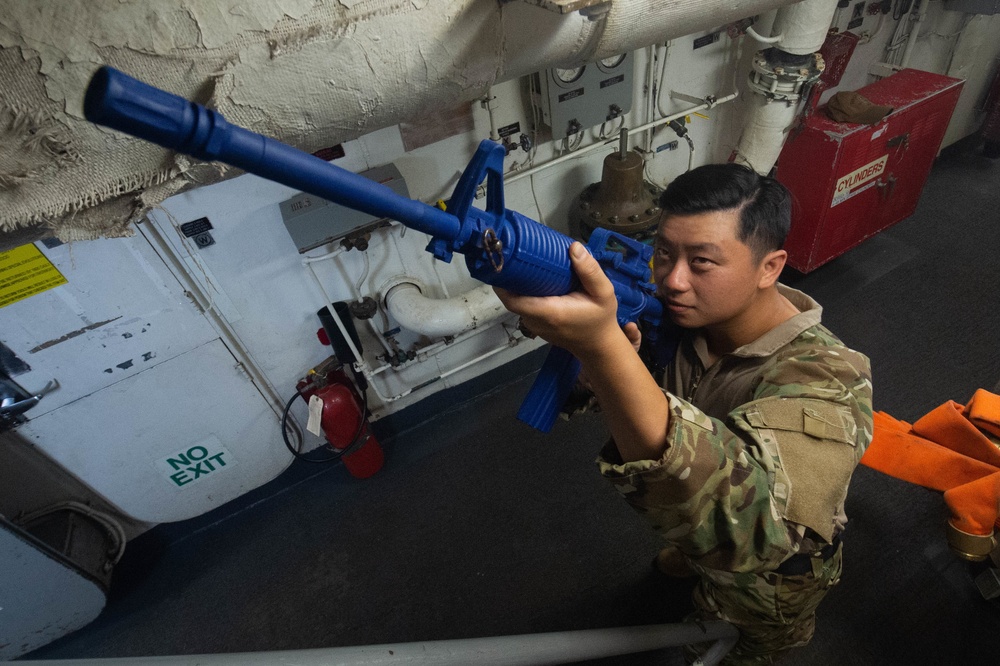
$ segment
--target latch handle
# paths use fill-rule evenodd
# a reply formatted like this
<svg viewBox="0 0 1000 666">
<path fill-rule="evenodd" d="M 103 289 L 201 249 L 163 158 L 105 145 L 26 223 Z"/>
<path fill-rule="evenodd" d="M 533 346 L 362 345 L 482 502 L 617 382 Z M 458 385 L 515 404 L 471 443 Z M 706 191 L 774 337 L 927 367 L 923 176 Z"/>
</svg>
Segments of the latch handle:
<svg viewBox="0 0 1000 666">
<path fill-rule="evenodd" d="M 20 401 L 15 401 L 15 398 L 11 397 L 4 398 L 0 403 L 0 415 L 20 414 L 37 405 L 45 395 L 59 388 L 58 380 L 52 379 L 35 395 Z"/>
</svg>

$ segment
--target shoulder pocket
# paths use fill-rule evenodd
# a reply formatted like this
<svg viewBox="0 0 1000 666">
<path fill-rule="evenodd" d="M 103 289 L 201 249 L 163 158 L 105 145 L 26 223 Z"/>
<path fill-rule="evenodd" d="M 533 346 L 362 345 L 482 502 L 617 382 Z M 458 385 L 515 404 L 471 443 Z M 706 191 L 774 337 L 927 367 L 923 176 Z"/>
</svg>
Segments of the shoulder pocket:
<svg viewBox="0 0 1000 666">
<path fill-rule="evenodd" d="M 761 436 L 773 441 L 781 467 L 789 481 L 784 518 L 811 528 L 828 541 L 832 539 L 835 519 L 845 498 L 851 475 L 857 462 L 855 443 L 856 428 L 849 408 L 822 400 L 799 398 L 769 398 L 749 405 L 745 413 L 746 421 L 761 432 Z"/>
</svg>

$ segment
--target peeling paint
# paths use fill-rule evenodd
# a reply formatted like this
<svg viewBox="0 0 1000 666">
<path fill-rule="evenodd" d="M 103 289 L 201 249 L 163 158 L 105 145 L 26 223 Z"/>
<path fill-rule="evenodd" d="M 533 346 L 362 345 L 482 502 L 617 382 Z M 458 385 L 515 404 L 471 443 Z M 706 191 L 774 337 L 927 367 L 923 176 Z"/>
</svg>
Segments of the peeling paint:
<svg viewBox="0 0 1000 666">
<path fill-rule="evenodd" d="M 94 323 L 76 330 L 68 333 L 56 339 L 50 340 L 39 345 L 30 350 L 29 353 L 35 353 L 54 346 L 63 342 L 110 323 L 122 318 L 120 316 L 105 321 Z"/>
<path fill-rule="evenodd" d="M 133 366 L 133 361 L 134 360 L 130 359 L 126 361 L 115 366 L 123 370 L 127 370 Z"/>
<path fill-rule="evenodd" d="M 143 362 L 147 362 L 156 357 L 156 356 L 155 352 L 150 351 L 152 352 L 147 352 L 143 354 L 142 353 L 142 358 Z"/>
</svg>

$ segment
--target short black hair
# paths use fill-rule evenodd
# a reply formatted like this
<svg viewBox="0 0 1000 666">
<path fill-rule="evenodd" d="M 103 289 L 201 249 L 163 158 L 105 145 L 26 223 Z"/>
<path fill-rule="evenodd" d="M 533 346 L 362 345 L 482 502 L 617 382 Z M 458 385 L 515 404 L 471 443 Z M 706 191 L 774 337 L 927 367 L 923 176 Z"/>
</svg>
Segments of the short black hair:
<svg viewBox="0 0 1000 666">
<path fill-rule="evenodd" d="M 787 189 L 774 178 L 759 175 L 749 167 L 734 163 L 704 165 L 683 174 L 674 179 L 660 197 L 663 220 L 672 215 L 688 215 L 719 211 L 738 210 L 740 222 L 737 237 L 750 248 L 755 261 L 761 261 L 769 252 L 781 249 L 789 230 L 791 221 L 791 196 Z"/>
</svg>

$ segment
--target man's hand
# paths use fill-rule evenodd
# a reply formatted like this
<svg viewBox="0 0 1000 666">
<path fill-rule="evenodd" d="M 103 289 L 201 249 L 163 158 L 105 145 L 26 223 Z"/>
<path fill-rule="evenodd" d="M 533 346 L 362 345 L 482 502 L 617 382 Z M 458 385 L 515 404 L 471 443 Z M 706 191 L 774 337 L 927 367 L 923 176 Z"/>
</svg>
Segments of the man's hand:
<svg viewBox="0 0 1000 666">
<path fill-rule="evenodd" d="M 580 282 L 580 290 L 561 296 L 537 297 L 520 295 L 495 287 L 496 293 L 507 309 L 520 315 L 525 327 L 548 342 L 568 350 L 581 360 L 607 349 L 609 342 L 623 334 L 617 323 L 617 301 L 612 284 L 596 261 L 581 243 L 575 241 L 570 247 L 571 264 Z M 637 326 L 630 324 L 631 332 L 625 332 L 630 342 L 635 346 L 640 336 Z"/>
<path fill-rule="evenodd" d="M 638 325 L 634 322 L 629 322 L 623 327 L 623 331 L 636 352 L 638 353 L 641 345 L 642 336 Z"/>
</svg>

